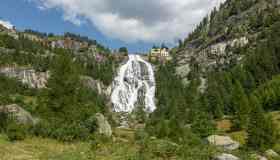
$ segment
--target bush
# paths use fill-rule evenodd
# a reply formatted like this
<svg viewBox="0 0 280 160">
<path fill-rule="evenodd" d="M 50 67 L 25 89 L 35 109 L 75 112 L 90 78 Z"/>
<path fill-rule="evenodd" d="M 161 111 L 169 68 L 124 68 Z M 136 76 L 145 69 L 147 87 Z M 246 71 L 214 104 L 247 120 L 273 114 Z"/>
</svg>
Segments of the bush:
<svg viewBox="0 0 280 160">
<path fill-rule="evenodd" d="M 0 112 L 0 132 L 4 131 L 4 129 L 5 131 L 7 126 L 7 122 L 8 118 L 7 120 L 8 117 L 6 116 L 8 115 L 2 112 Z"/>
<path fill-rule="evenodd" d="M 200 138 L 200 135 L 194 134 L 190 129 L 186 129 L 184 133 L 185 133 L 183 137 L 182 138 L 182 143 L 181 141 L 182 146 L 179 149 L 177 153 L 182 159 L 199 160 L 199 159 L 208 160 L 212 159 L 211 157 L 216 154 L 216 150 L 212 146 L 206 145 L 204 141 Z"/>
<path fill-rule="evenodd" d="M 197 113 L 197 116 L 196 114 L 195 119 L 192 125 L 191 124 L 191 128 L 193 132 L 201 137 L 206 137 L 214 133 L 216 129 L 215 130 L 215 125 L 213 121 L 209 115 L 207 113 L 201 112 L 202 113 Z"/>
<path fill-rule="evenodd" d="M 38 123 L 31 128 L 31 133 L 36 136 L 47 137 L 49 137 L 52 133 L 53 130 L 51 125 L 48 121 L 44 120 L 40 120 Z"/>
<path fill-rule="evenodd" d="M 68 142 L 74 141 L 77 140 L 85 140 L 89 138 L 90 134 L 89 130 L 85 127 L 78 123 L 74 123 L 70 124 L 64 123 L 66 124 L 60 124 L 62 125 L 58 127 L 60 128 L 54 129 L 52 136 L 51 134 L 52 137 L 57 139 L 61 141 Z"/>
<path fill-rule="evenodd" d="M 112 140 L 110 138 L 103 135 L 97 134 L 92 134 L 90 138 L 91 140 L 91 147 L 94 151 L 95 150 L 100 146 L 103 144 L 108 143 Z"/>
<path fill-rule="evenodd" d="M 90 133 L 94 133 L 92 132 L 96 131 L 97 127 L 97 122 L 95 121 L 97 121 L 95 117 L 96 116 L 91 116 L 90 118 L 86 120 L 83 124 L 90 132 Z"/>
<path fill-rule="evenodd" d="M 10 121 L 7 126 L 6 133 L 10 141 L 24 140 L 26 137 L 28 133 L 28 129 L 29 127 L 25 125 L 19 124 L 14 121 Z"/>
<path fill-rule="evenodd" d="M 172 157 L 176 155 L 178 150 L 180 147 L 179 145 L 173 142 L 168 140 L 163 140 L 157 139 L 151 140 L 151 138 L 147 145 L 148 149 L 147 151 L 153 153 L 154 156 L 159 157 L 168 158 Z"/>
<path fill-rule="evenodd" d="M 90 130 L 83 125 L 77 122 L 69 123 L 65 123 L 65 122 L 58 119 L 54 119 L 56 120 L 41 120 L 39 123 L 32 127 L 32 133 L 36 136 L 48 137 L 56 139 L 60 141 L 67 142 L 71 142 L 77 140 L 86 140 L 90 138 Z"/>
<path fill-rule="evenodd" d="M 136 129 L 135 135 L 135 139 L 140 141 L 148 138 L 149 136 L 149 134 L 143 129 L 138 129 L 137 131 Z"/>
</svg>

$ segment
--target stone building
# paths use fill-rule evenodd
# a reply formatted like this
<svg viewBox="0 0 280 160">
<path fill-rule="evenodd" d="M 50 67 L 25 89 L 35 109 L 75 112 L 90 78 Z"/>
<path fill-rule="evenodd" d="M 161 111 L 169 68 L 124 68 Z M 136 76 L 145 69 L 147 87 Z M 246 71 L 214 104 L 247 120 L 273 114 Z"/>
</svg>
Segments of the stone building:
<svg viewBox="0 0 280 160">
<path fill-rule="evenodd" d="M 169 49 L 165 47 L 163 48 L 154 48 L 156 47 L 152 48 L 149 54 L 149 57 L 151 57 L 153 61 L 154 60 L 163 60 L 167 61 L 166 60 L 168 61 L 172 59 L 169 53 Z"/>
</svg>

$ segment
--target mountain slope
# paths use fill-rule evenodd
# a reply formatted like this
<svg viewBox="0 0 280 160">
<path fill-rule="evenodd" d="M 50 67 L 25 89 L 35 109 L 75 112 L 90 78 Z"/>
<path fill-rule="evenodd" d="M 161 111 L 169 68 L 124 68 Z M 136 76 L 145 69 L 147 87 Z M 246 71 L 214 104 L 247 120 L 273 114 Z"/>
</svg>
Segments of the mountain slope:
<svg viewBox="0 0 280 160">
<path fill-rule="evenodd" d="M 174 55 L 177 60 L 177 65 L 176 70 L 178 74 L 187 80 L 187 75 L 193 68 L 191 68 L 191 64 L 198 64 L 202 73 L 206 72 L 209 70 L 226 68 L 231 65 L 241 60 L 245 56 L 235 52 L 237 48 L 254 48 L 259 41 L 263 41 L 266 37 L 261 37 L 262 34 L 272 26 L 279 21 L 279 9 L 280 5 L 278 0 L 247 0 L 243 1 L 239 0 L 229 0 L 221 5 L 219 10 L 214 9 L 210 15 L 204 19 L 198 27 L 176 48 L 174 50 Z"/>
<path fill-rule="evenodd" d="M 277 136 L 280 132 L 274 123 L 273 117 L 267 116 L 272 111 L 279 111 L 277 105 L 279 101 L 277 87 L 277 78 L 273 80 L 273 77 L 280 75 L 280 59 L 279 55 L 280 51 L 280 4 L 278 0 L 227 0 L 219 9 L 214 11 L 202 21 L 200 25 L 184 41 L 180 41 L 180 45 L 172 50 L 172 55 L 175 61 L 164 65 L 161 65 L 157 71 L 157 90 L 158 108 L 151 116 L 147 129 L 150 134 L 162 138 L 168 138 L 180 143 L 185 135 L 187 135 L 191 132 L 203 139 L 211 134 L 236 135 L 245 148 L 262 153 L 265 150 L 277 146 L 280 142 L 275 140 Z M 267 86 L 269 88 L 263 91 L 263 86 Z"/>
</svg>

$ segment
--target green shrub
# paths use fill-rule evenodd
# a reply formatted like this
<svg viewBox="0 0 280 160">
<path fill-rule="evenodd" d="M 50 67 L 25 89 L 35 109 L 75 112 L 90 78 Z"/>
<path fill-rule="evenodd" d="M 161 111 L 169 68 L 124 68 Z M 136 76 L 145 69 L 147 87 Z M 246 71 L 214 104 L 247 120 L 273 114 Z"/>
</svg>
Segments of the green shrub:
<svg viewBox="0 0 280 160">
<path fill-rule="evenodd" d="M 31 131 L 32 134 L 36 136 L 47 137 L 51 136 L 53 130 L 52 129 L 53 125 L 52 127 L 51 125 L 48 121 L 44 120 L 40 120 L 36 125 L 32 126 Z"/>
<path fill-rule="evenodd" d="M 110 138 L 103 135 L 97 134 L 92 134 L 90 138 L 90 141 L 91 147 L 94 151 L 95 150 L 100 146 L 103 144 L 105 144 L 111 142 L 111 139 Z"/>
<path fill-rule="evenodd" d="M 35 136 L 48 137 L 56 139 L 60 141 L 67 142 L 71 142 L 77 140 L 86 140 L 90 138 L 90 130 L 85 126 L 77 122 L 70 123 L 64 122 L 58 119 L 54 120 L 40 120 L 40 122 L 34 126 L 32 128 L 32 132 Z"/>
<path fill-rule="evenodd" d="M 10 141 L 24 140 L 26 137 L 28 133 L 28 129 L 29 127 L 25 125 L 19 124 L 14 121 L 10 121 L 7 126 L 6 133 Z"/>
<path fill-rule="evenodd" d="M 203 112 L 199 112 L 201 113 L 196 113 L 193 124 L 192 123 L 191 128 L 193 132 L 201 137 L 206 137 L 214 133 L 216 129 L 215 130 L 215 126 L 214 122 L 208 114 Z"/>
<path fill-rule="evenodd" d="M 53 131 L 51 136 L 61 141 L 68 142 L 74 141 L 77 140 L 84 140 L 88 139 L 90 135 L 90 131 L 85 127 L 78 123 L 74 123 L 70 124 L 64 123 L 66 124 L 61 124 L 58 128 Z"/>
<path fill-rule="evenodd" d="M 140 130 L 136 130 L 135 135 L 135 139 L 141 141 L 139 140 L 143 140 L 149 137 L 149 134 L 143 129 L 138 129 Z"/>
<path fill-rule="evenodd" d="M 7 117 L 8 118 L 7 116 L 8 115 L 2 112 L 0 112 L 0 132 L 4 131 L 6 129 L 7 125 L 7 119 L 8 121 Z"/>
<path fill-rule="evenodd" d="M 166 140 L 162 140 L 156 139 L 154 140 L 150 140 L 148 144 L 149 151 L 153 153 L 155 156 L 159 157 L 163 157 L 165 158 L 175 156 L 179 148 L 179 145 L 170 141 Z"/>
<path fill-rule="evenodd" d="M 95 117 L 96 116 L 92 116 L 82 124 L 91 132 L 89 133 L 94 133 L 92 132 L 96 131 L 97 125 L 96 121 L 97 121 Z"/>
</svg>

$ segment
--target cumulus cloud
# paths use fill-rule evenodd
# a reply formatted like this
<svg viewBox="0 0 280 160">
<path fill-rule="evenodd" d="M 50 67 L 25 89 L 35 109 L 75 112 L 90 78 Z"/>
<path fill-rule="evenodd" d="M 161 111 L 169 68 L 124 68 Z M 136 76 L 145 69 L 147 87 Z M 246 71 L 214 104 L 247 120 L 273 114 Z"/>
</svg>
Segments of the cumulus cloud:
<svg viewBox="0 0 280 160">
<path fill-rule="evenodd" d="M 82 25 L 84 19 L 85 20 L 89 21 L 105 35 L 109 37 L 119 39 L 123 41 L 130 42 L 142 41 L 145 42 L 167 42 L 172 43 L 177 39 L 186 37 L 202 19 L 205 16 L 216 6 L 225 0 L 32 0 L 37 2 L 39 8 L 44 9 L 59 9 L 63 11 L 63 16 L 64 20 L 69 21 L 77 25 Z"/>
<path fill-rule="evenodd" d="M 13 29 L 13 27 L 12 23 L 8 21 L 0 20 L 0 25 L 1 25 L 9 29 Z"/>
</svg>

